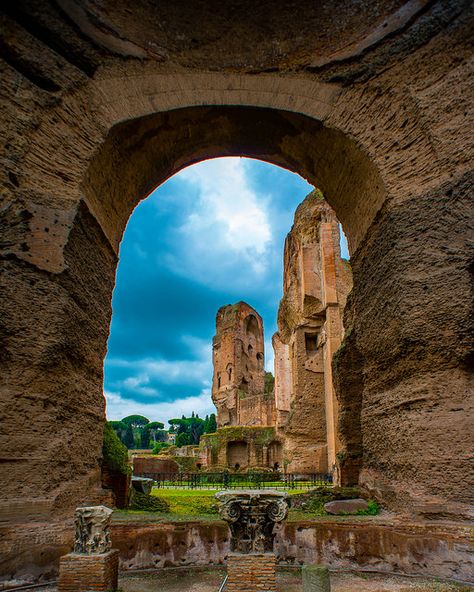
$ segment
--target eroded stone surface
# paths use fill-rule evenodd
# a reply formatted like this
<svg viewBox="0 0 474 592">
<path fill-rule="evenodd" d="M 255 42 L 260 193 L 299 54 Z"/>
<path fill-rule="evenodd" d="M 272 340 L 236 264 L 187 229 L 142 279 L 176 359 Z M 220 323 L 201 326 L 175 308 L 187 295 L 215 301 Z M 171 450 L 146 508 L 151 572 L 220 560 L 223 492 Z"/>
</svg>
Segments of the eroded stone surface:
<svg viewBox="0 0 474 592">
<path fill-rule="evenodd" d="M 75 516 L 75 530 L 74 553 L 88 555 L 92 555 L 105 553 L 111 550 L 112 546 L 110 535 L 110 520 L 113 511 L 105 506 L 93 506 L 91 507 L 84 507 L 76 509 Z"/>
<path fill-rule="evenodd" d="M 0 356 L 2 483 L 1 513 L 5 521 L 1 572 L 11 577 L 16 572 L 41 574 L 51 560 L 45 548 L 57 559 L 69 542 L 69 526 L 63 522 L 79 504 L 101 503 L 100 462 L 104 408 L 102 381 L 118 247 L 128 216 L 142 197 L 180 168 L 204 158 L 234 154 L 259 157 L 294 170 L 322 189 L 345 229 L 351 247 L 354 287 L 346 311 L 346 340 L 335 366 L 344 475 L 351 471 L 377 497 L 392 508 L 438 517 L 468 515 L 474 489 L 469 461 L 472 378 L 472 244 L 472 153 L 472 2 L 435 0 L 392 29 L 403 3 L 390 1 L 305 4 L 285 19 L 288 3 L 263 4 L 259 16 L 245 4 L 177 4 L 170 8 L 139 0 L 114 6 L 80 3 L 93 32 L 53 2 L 20 0 L 7 6 L 2 19 L 0 188 L 2 197 Z M 123 56 L 123 41 L 140 46 L 149 57 Z M 156 47 L 141 47 L 151 23 Z M 391 32 L 371 45 L 366 44 L 380 28 Z M 262 14 L 271 21 L 262 34 Z M 202 25 L 196 38 L 196 12 Z M 347 49 L 353 57 L 337 61 Z M 319 66 L 329 55 L 337 60 Z"/>
<path fill-rule="evenodd" d="M 273 393 L 265 397 L 264 386 L 264 346 L 263 323 L 259 314 L 245 302 L 238 303 L 221 307 L 218 311 L 216 319 L 216 334 L 213 339 L 213 367 L 212 398 L 217 410 L 217 426 L 243 426 L 274 425 L 275 421 L 274 417 L 275 413 Z"/>
<path fill-rule="evenodd" d="M 293 226 L 286 239 L 284 258 L 284 291 L 278 313 L 279 332 L 273 336 L 272 342 L 275 350 L 275 395 L 278 412 L 278 426 L 284 435 L 284 450 L 285 464 L 290 472 L 323 472 L 333 469 L 339 448 L 338 427 L 338 407 L 333 387 L 331 362 L 334 353 L 341 343 L 343 336 L 342 316 L 347 297 L 352 287 L 352 275 L 349 262 L 341 260 L 339 242 L 339 225 L 334 212 L 318 190 L 309 195 L 297 209 Z"/>
</svg>

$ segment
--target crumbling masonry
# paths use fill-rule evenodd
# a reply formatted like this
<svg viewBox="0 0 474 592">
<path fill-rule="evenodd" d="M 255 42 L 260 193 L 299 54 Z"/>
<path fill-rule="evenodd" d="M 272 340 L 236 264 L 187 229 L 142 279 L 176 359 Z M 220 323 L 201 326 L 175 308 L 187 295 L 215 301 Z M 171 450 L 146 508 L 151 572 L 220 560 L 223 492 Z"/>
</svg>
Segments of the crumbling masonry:
<svg viewBox="0 0 474 592">
<path fill-rule="evenodd" d="M 352 284 L 352 276 L 349 263 L 341 259 L 339 243 L 340 238 L 339 225 L 334 212 L 318 191 L 313 191 L 297 209 L 293 228 L 286 238 L 284 261 L 284 293 L 278 313 L 279 331 L 272 340 L 275 356 L 275 387 L 273 392 L 264 392 L 264 346 L 263 323 L 257 312 L 244 302 L 222 307 L 217 313 L 213 352 L 214 372 L 212 394 L 218 413 L 218 426 L 272 426 L 276 428 L 272 452 L 266 454 L 260 466 L 283 466 L 290 472 L 325 472 L 334 468 L 339 447 L 337 436 L 338 406 L 333 387 L 331 363 L 333 355 L 340 345 L 343 337 L 342 313 Z M 227 466 L 243 468 L 250 465 L 253 435 L 243 431 L 238 441 L 227 443 Z M 224 458 L 221 454 L 220 464 L 224 464 Z"/>
</svg>

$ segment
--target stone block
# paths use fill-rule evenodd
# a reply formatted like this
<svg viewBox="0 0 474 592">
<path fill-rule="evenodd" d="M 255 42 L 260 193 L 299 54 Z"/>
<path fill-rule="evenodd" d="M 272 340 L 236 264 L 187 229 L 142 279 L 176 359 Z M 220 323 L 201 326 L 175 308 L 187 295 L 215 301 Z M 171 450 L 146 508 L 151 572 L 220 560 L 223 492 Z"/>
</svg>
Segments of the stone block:
<svg viewBox="0 0 474 592">
<path fill-rule="evenodd" d="M 304 565 L 302 569 L 303 592 L 330 592 L 330 582 L 329 571 L 327 567 L 322 565 Z"/>
<path fill-rule="evenodd" d="M 73 553 L 63 556 L 60 561 L 60 565 L 58 587 L 58 592 L 107 592 L 116 591 L 118 584 L 118 567 L 119 551 L 114 549 L 102 554 L 86 555 Z"/>
<path fill-rule="evenodd" d="M 324 509 L 330 514 L 338 515 L 341 514 L 349 514 L 354 513 L 360 510 L 367 510 L 368 506 L 367 502 L 363 499 L 357 498 L 358 499 L 338 500 L 332 501 L 324 504 Z"/>
</svg>

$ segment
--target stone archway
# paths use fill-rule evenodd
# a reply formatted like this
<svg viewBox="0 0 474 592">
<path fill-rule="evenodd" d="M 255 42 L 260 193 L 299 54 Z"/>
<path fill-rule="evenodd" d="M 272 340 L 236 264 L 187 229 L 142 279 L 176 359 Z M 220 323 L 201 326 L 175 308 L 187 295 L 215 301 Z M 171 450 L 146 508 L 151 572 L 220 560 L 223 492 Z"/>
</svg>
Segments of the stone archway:
<svg viewBox="0 0 474 592">
<path fill-rule="evenodd" d="M 365 20 L 354 19 L 351 2 L 345 3 L 340 23 L 349 23 L 345 49 L 313 41 L 304 21 L 326 15 L 304 11 L 296 18 L 317 56 L 308 60 L 290 44 L 283 25 L 272 24 L 275 38 L 284 41 L 288 58 L 273 60 L 270 49 L 261 59 L 233 44 L 229 63 L 203 49 L 197 57 L 169 46 L 170 63 L 148 47 L 143 56 L 126 34 L 114 35 L 116 24 L 104 34 L 79 10 L 68 16 L 83 37 L 71 48 L 61 34 L 72 25 L 45 5 L 46 18 L 20 6 L 7 18 L 10 50 L 2 61 L 5 137 L 2 157 L 2 269 L 1 372 L 2 380 L 2 509 L 12 524 L 35 523 L 39 539 L 52 517 L 70 516 L 75 505 L 100 499 L 101 428 L 104 418 L 102 375 L 119 242 L 131 210 L 152 188 L 183 167 L 208 157 L 236 154 L 257 157 L 294 170 L 323 190 L 346 230 L 353 255 L 354 287 L 346 312 L 346 341 L 334 361 L 340 409 L 341 468 L 360 475 L 360 482 L 391 507 L 422 513 L 463 513 L 470 499 L 467 447 L 470 385 L 469 323 L 473 252 L 470 246 L 472 169 L 467 146 L 469 86 L 469 10 L 459 2 L 434 2 L 422 10 L 413 3 L 378 2 L 372 31 Z M 17 552 L 6 561 L 12 573 L 32 556 L 32 525 L 27 535 L 9 534 Z M 68 543 L 63 524 L 46 528 L 56 549 Z M 245 10 L 236 22 L 246 23 Z M 44 60 L 30 59 L 39 52 Z"/>
</svg>

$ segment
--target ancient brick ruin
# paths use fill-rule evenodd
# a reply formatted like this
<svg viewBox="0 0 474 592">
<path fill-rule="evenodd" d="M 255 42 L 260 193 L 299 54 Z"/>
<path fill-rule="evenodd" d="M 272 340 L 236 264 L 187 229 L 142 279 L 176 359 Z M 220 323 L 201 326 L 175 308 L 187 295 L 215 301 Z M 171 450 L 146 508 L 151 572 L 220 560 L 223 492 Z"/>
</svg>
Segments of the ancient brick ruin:
<svg viewBox="0 0 474 592">
<path fill-rule="evenodd" d="M 387 0 L 330 2 L 232 1 L 191 2 L 19 0 L 4 3 L 1 19 L 1 226 L 0 355 L 1 397 L 1 578 L 47 577 L 70 546 L 73 509 L 103 500 L 100 465 L 104 419 L 103 366 L 111 317 L 111 301 L 121 238 L 133 209 L 149 192 L 187 165 L 212 157 L 239 155 L 262 159 L 298 173 L 322 191 L 344 228 L 350 245 L 353 287 L 344 312 L 345 340 L 332 364 L 339 418 L 334 439 L 343 480 L 348 474 L 389 509 L 416 520 L 472 518 L 472 343 L 473 217 L 471 132 L 473 125 L 472 39 L 473 5 L 466 0 Z M 315 431 L 315 443 L 327 427 L 320 423 Z"/>
<path fill-rule="evenodd" d="M 265 394 L 264 342 L 262 318 L 254 309 L 243 301 L 236 304 L 224 306 L 219 309 L 216 319 L 216 334 L 213 340 L 213 362 L 214 370 L 212 386 L 212 398 L 217 410 L 217 418 L 218 426 L 234 426 L 275 425 L 275 411 L 273 393 Z"/>
<path fill-rule="evenodd" d="M 219 308 L 216 319 L 216 335 L 213 341 L 213 373 L 212 397 L 217 409 L 218 426 L 246 426 L 236 433 L 219 430 L 220 446 L 211 447 L 212 437 L 205 438 L 202 444 L 208 447 L 208 465 L 233 468 L 264 467 L 283 468 L 289 472 L 321 473 L 336 470 L 336 455 L 341 448 L 337 437 L 338 405 L 332 381 L 332 359 L 343 338 L 342 317 L 348 294 L 352 287 L 352 275 L 349 263 L 341 259 L 339 225 L 335 213 L 317 189 L 309 195 L 297 209 L 293 227 L 285 240 L 283 294 L 278 313 L 279 331 L 272 338 L 275 357 L 275 386 L 271 391 L 264 392 L 264 339 L 262 319 L 256 311 L 244 302 Z M 255 447 L 254 426 L 273 427 L 272 439 L 259 449 Z"/>
<path fill-rule="evenodd" d="M 307 197 L 297 209 L 293 226 L 285 241 L 284 264 L 284 292 L 278 314 L 279 331 L 272 338 L 275 355 L 275 399 L 279 431 L 284 434 L 284 454 L 287 469 L 292 472 L 317 472 L 332 471 L 336 464 L 336 453 L 341 449 L 337 434 L 338 404 L 333 387 L 332 370 L 333 355 L 341 344 L 344 333 L 342 317 L 348 294 L 352 287 L 352 274 L 349 262 L 340 259 L 340 232 L 335 213 L 323 198 L 320 192 L 316 190 Z"/>
</svg>

